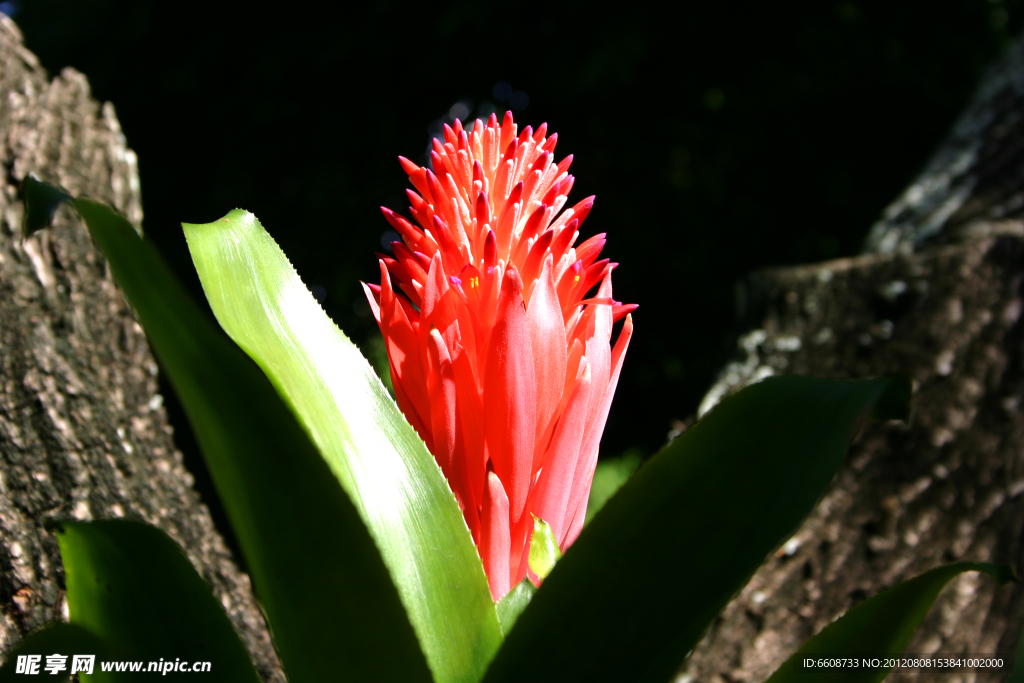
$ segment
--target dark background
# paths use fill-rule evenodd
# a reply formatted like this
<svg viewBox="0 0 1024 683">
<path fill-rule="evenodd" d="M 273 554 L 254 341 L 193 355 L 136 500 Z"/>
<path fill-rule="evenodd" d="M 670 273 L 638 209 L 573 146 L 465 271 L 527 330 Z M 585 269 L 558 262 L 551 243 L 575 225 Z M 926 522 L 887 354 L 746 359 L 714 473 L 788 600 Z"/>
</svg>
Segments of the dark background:
<svg viewBox="0 0 1024 683">
<path fill-rule="evenodd" d="M 424 163 L 429 137 L 453 113 L 513 109 L 519 126 L 547 121 L 559 135 L 558 158 L 572 152 L 577 180 L 570 202 L 595 193 L 598 200 L 581 237 L 608 232 L 605 255 L 622 264 L 615 275 L 616 299 L 641 304 L 634 316 L 636 330 L 602 448 L 606 456 L 634 448 L 647 455 L 663 443 L 672 419 L 690 415 L 733 347 L 734 283 L 752 268 L 855 255 L 874 219 L 916 173 L 969 98 L 981 70 L 1020 28 L 1024 14 L 1013 0 L 732 3 L 622 3 L 608 12 L 589 2 L 436 4 L 279 2 L 271 11 L 149 0 L 26 0 L 0 3 L 25 31 L 27 45 L 53 74 L 68 64 L 88 75 L 97 98 L 114 102 L 130 146 L 139 153 L 146 231 L 197 295 L 201 294 L 178 223 L 212 221 L 236 206 L 254 211 L 340 326 L 371 355 L 380 354 L 376 328 L 357 281 L 377 279 L 376 252 L 387 227 L 378 205 L 404 210 L 405 178 L 395 158 L 399 153 Z M 187 427 L 171 401 L 179 442 L 189 451 Z"/>
</svg>

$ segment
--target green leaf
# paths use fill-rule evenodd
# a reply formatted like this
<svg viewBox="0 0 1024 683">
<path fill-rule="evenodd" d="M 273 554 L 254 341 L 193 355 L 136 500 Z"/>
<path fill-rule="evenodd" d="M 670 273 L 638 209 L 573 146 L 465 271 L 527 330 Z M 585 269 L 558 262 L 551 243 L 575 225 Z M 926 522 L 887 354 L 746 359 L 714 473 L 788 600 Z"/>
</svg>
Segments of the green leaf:
<svg viewBox="0 0 1024 683">
<path fill-rule="evenodd" d="M 632 449 L 620 457 L 609 460 L 599 461 L 596 467 L 587 506 L 585 525 L 589 524 L 592 519 L 605 504 L 621 487 L 641 464 L 642 458 L 637 450 Z"/>
<path fill-rule="evenodd" d="M 64 566 L 70 621 L 117 648 L 120 659 L 149 662 L 182 660 L 187 662 L 208 661 L 219 679 L 257 683 L 259 679 L 246 651 L 223 608 L 177 545 L 159 529 L 143 523 L 121 520 L 89 522 L 63 522 L 55 529 Z"/>
<path fill-rule="evenodd" d="M 189 247 L 210 305 L 224 330 L 264 371 L 298 417 L 359 510 L 388 567 L 436 681 L 478 681 L 503 638 L 482 565 L 458 504 L 433 457 L 394 403 L 363 356 L 327 316 L 300 279 L 285 255 L 252 214 L 237 209 L 218 221 L 204 225 L 183 225 Z"/>
<path fill-rule="evenodd" d="M 1012 569 L 1006 565 L 963 562 L 940 567 L 901 583 L 859 604 L 808 641 L 768 679 L 768 683 L 881 683 L 892 668 L 862 666 L 864 657 L 898 656 L 902 654 L 913 634 L 941 591 L 952 578 L 966 571 L 980 571 L 990 574 L 1002 584 L 1014 580 Z M 802 661 L 826 655 L 830 658 L 846 658 L 859 665 L 839 668 L 825 668 L 805 667 Z"/>
<path fill-rule="evenodd" d="M 83 627 L 74 624 L 56 623 L 48 626 L 27 636 L 5 654 L 5 662 L 0 668 L 0 683 L 16 683 L 35 679 L 26 679 L 27 672 L 17 673 L 17 660 L 20 655 L 30 656 L 35 655 L 40 656 L 38 674 L 45 676 L 48 681 L 65 681 L 72 670 L 72 655 L 95 655 L 94 671 L 99 671 L 98 661 L 111 657 L 112 650 L 109 645 Z M 53 678 L 44 668 L 47 662 L 45 656 L 54 654 L 67 655 L 66 670 L 60 678 Z M 101 674 L 83 678 L 83 680 L 103 682 L 110 679 L 109 675 L 105 680 Z"/>
<path fill-rule="evenodd" d="M 791 535 L 817 502 L 839 466 L 858 427 L 877 405 L 884 408 L 877 417 L 888 418 L 906 414 L 907 406 L 889 398 L 906 391 L 906 377 L 860 381 L 823 380 L 800 377 L 774 377 L 744 389 L 724 401 L 641 467 L 593 520 L 559 562 L 510 633 L 486 675 L 487 683 L 511 681 L 616 680 L 664 683 L 721 610 L 773 550 Z"/>
<path fill-rule="evenodd" d="M 519 616 L 529 603 L 536 592 L 537 588 L 528 577 L 521 581 L 496 604 L 496 609 L 503 633 L 508 635 Z"/>
<path fill-rule="evenodd" d="M 1015 654 L 1013 669 L 1008 683 L 1024 683 L 1024 628 L 1022 628 L 1020 633 L 1019 640 Z"/>
<path fill-rule="evenodd" d="M 1019 636 L 1019 640 L 1015 654 L 1013 668 L 1009 683 L 1024 683 L 1024 628 L 1022 628 Z"/>
<path fill-rule="evenodd" d="M 304 430 L 263 373 L 190 299 L 150 243 L 142 239 L 125 219 L 103 204 L 80 199 L 73 202 L 109 263 L 113 273 L 146 330 L 151 344 L 185 409 L 245 557 L 290 683 L 319 682 L 336 678 L 341 672 L 355 680 L 429 681 L 429 672 L 386 568 L 357 511 Z"/>
<path fill-rule="evenodd" d="M 49 226 L 58 207 L 72 198 L 66 191 L 51 184 L 42 181 L 34 174 L 29 174 L 23 181 L 22 191 L 25 205 L 25 212 L 22 229 L 23 237 L 27 237 L 39 230 Z"/>
<path fill-rule="evenodd" d="M 548 523 L 532 515 L 534 522 L 534 526 L 528 559 L 530 569 L 542 580 L 546 578 L 562 555 L 552 529 Z"/>
</svg>

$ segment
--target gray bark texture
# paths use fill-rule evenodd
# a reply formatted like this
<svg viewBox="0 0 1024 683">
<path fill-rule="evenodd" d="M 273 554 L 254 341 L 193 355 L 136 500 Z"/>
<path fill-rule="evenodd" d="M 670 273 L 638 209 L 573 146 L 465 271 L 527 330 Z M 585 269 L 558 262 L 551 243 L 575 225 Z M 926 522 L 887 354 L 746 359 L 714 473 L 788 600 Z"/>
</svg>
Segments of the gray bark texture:
<svg viewBox="0 0 1024 683">
<path fill-rule="evenodd" d="M 922 173 L 871 230 L 863 255 L 806 266 L 768 269 L 752 274 L 738 290 L 742 325 L 737 360 L 727 366 L 701 406 L 702 413 L 735 389 L 769 375 L 786 373 L 833 377 L 870 377 L 903 370 L 915 380 L 911 421 L 867 426 L 815 511 L 728 607 L 681 669 L 677 681 L 763 681 L 808 638 L 866 597 L 941 564 L 961 560 L 1001 562 L 1024 568 L 1024 289 L 1024 43 L 1020 41 L 985 76 L 972 103 Z M 970 572 L 950 583 L 907 648 L 907 653 L 1013 654 L 1024 618 L 1024 591 L 1020 585 L 997 586 L 991 579 Z M 888 681 L 1007 681 L 1010 670 L 995 671 L 894 671 Z"/>
<path fill-rule="evenodd" d="M 5 173 L 0 177 L 0 654 L 26 634 L 56 619 L 67 618 L 63 571 L 55 538 L 42 527 L 48 519 L 134 518 L 158 526 L 178 542 L 224 606 L 244 640 L 264 681 L 284 680 L 247 576 L 238 570 L 192 486 L 192 477 L 184 468 L 157 390 L 157 368 L 144 337 L 81 221 L 67 209 L 58 212 L 54 226 L 23 240 L 19 232 L 25 207 L 19 195 L 20 182 L 30 171 L 73 192 L 109 202 L 139 226 L 142 214 L 135 154 L 127 148 L 112 106 L 93 101 L 85 76 L 69 68 L 51 81 L 26 47 L 14 22 L 0 14 L 0 155 Z"/>
</svg>

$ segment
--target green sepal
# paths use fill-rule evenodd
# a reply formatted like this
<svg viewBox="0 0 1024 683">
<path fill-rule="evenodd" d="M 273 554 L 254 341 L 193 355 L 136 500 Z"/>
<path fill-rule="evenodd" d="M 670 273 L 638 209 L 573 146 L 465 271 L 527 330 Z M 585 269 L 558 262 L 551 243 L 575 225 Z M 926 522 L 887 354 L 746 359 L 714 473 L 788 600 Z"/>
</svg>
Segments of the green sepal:
<svg viewBox="0 0 1024 683">
<path fill-rule="evenodd" d="M 562 555 L 551 526 L 546 522 L 532 514 L 534 525 L 528 557 L 529 568 L 542 580 L 546 578 Z"/>
</svg>

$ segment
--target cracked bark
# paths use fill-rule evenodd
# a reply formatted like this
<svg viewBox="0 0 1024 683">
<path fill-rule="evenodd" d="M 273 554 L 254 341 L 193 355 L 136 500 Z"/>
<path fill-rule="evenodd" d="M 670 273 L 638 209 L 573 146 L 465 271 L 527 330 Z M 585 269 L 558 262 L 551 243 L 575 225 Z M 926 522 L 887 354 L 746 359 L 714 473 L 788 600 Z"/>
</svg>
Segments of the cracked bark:
<svg viewBox="0 0 1024 683">
<path fill-rule="evenodd" d="M 27 49 L 14 22 L 0 14 L 0 155 L 5 173 L 0 178 L 0 652 L 7 650 L 27 633 L 67 614 L 58 544 L 42 526 L 48 519 L 136 518 L 161 528 L 177 541 L 225 607 L 251 653 L 263 680 L 284 681 L 248 579 L 234 564 L 176 451 L 157 385 L 157 368 L 145 339 L 79 219 L 67 209 L 58 212 L 54 226 L 22 241 L 19 232 L 24 209 L 18 190 L 21 179 L 31 171 L 76 193 L 108 201 L 139 226 L 142 214 L 135 154 L 127 147 L 112 106 L 93 101 L 85 76 L 69 68 L 51 81 Z"/>
<path fill-rule="evenodd" d="M 874 425 L 864 431 L 822 501 L 794 536 L 759 571 L 714 624 L 680 671 L 677 681 L 760 681 L 766 679 L 800 644 L 864 598 L 940 564 L 960 560 L 994 561 L 1024 568 L 1024 415 L 1024 145 L 1024 43 L 1021 39 L 985 76 L 972 103 L 919 177 L 872 228 L 863 255 L 806 266 L 762 270 L 751 275 L 739 290 L 742 327 L 736 360 L 727 366 L 701 406 L 702 412 L 739 387 L 766 375 L 788 373 L 835 377 L 867 377 L 903 370 L 915 379 L 911 423 Z M 907 648 L 908 653 L 1014 653 L 1024 615 L 1024 591 L 1020 585 L 998 588 L 990 579 L 971 573 L 958 578 L 946 589 Z M 894 672 L 887 680 L 992 681 L 1010 678 L 1006 671 Z"/>
</svg>

